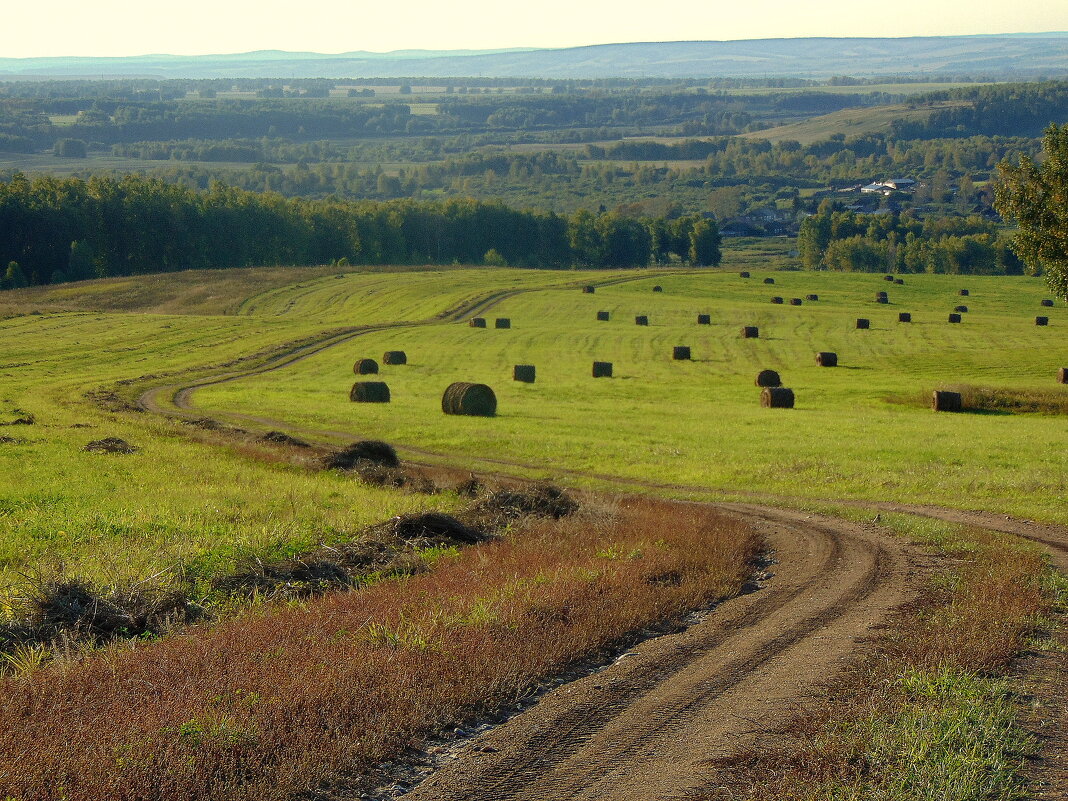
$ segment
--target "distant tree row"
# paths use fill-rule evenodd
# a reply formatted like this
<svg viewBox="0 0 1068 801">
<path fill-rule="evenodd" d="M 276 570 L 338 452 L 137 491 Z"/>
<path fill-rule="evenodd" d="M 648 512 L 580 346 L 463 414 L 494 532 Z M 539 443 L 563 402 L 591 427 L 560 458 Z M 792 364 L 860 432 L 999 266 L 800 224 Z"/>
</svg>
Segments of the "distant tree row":
<svg viewBox="0 0 1068 801">
<path fill-rule="evenodd" d="M 1000 235 L 992 221 L 979 217 L 932 217 L 921 221 L 908 214 L 857 214 L 847 211 L 835 211 L 828 202 L 822 206 L 819 213 L 802 221 L 798 238 L 798 249 L 805 269 L 868 272 L 974 274 L 1023 274 L 1023 265 L 1012 249 L 1010 239 Z"/>
<path fill-rule="evenodd" d="M 0 265 L 9 265 L 0 282 L 2 288 L 103 277 L 201 268 L 344 263 L 354 264 L 491 263 L 540 268 L 645 266 L 652 261 L 712 265 L 719 263 L 719 231 L 714 221 L 698 215 L 638 220 L 618 214 L 581 212 L 569 216 L 510 208 L 498 203 L 459 199 L 436 203 L 286 199 L 274 193 L 252 193 L 215 183 L 206 192 L 144 177 L 75 179 L 29 178 L 20 174 L 0 185 Z"/>
</svg>

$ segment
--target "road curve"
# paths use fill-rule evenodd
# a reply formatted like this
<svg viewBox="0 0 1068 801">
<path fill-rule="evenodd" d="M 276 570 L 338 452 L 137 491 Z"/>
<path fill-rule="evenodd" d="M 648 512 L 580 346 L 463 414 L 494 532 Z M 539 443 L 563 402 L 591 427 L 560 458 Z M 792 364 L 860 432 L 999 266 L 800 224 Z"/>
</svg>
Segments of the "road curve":
<svg viewBox="0 0 1068 801">
<path fill-rule="evenodd" d="M 523 714 L 471 741 L 456 759 L 407 794 L 406 798 L 439 801 L 529 801 L 555 799 L 665 800 L 678 798 L 716 782 L 708 761 L 743 751 L 761 735 L 791 720 L 801 701 L 856 655 L 857 645 L 909 596 L 909 557 L 901 542 L 873 528 L 800 513 L 741 504 L 718 505 L 760 529 L 772 547 L 776 563 L 766 587 L 723 604 L 705 620 L 680 633 L 648 640 L 605 670 L 557 688 Z"/>
</svg>

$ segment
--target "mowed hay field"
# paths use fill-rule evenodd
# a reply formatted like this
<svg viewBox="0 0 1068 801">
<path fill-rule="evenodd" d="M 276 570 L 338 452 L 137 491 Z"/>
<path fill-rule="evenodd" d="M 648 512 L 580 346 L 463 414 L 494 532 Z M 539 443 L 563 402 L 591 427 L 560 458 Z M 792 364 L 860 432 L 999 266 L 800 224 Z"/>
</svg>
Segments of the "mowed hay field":
<svg viewBox="0 0 1068 801">
<path fill-rule="evenodd" d="M 34 425 L 0 425 L 0 619 L 8 590 L 31 576 L 59 571 L 110 584 L 154 576 L 163 582 L 178 569 L 193 569 L 205 577 L 231 570 L 235 560 L 251 553 L 267 559 L 297 551 L 324 540 L 339 539 L 367 524 L 405 512 L 454 504 L 456 498 L 412 496 L 366 486 L 333 473 L 315 472 L 277 457 L 273 446 L 225 437 L 154 415 L 106 410 L 85 394 L 127 379 L 219 364 L 308 334 L 308 324 L 235 317 L 80 313 L 25 315 L 0 320 L 0 424 L 33 415 Z M 129 455 L 84 452 L 86 443 L 114 435 L 141 449 Z"/>
<path fill-rule="evenodd" d="M 1066 417 L 1050 414 L 934 414 L 921 402 L 936 386 L 960 384 L 1068 393 L 1055 379 L 1057 367 L 1068 365 L 1068 311 L 1039 306 L 1048 293 L 1042 280 L 1022 277 L 904 276 L 905 285 L 890 284 L 877 275 L 762 271 L 750 267 L 750 280 L 726 270 L 649 275 L 648 279 L 597 288 L 595 294 L 548 288 L 507 297 L 483 316 L 511 318 L 510 330 L 469 328 L 465 322 L 373 332 L 277 371 L 203 388 L 193 398 L 199 410 L 222 417 L 228 412 L 290 423 L 299 429 L 379 437 L 483 469 L 521 470 L 552 477 L 575 471 L 678 486 L 679 494 L 697 488 L 727 492 L 750 491 L 813 498 L 848 498 L 934 503 L 1068 521 L 1062 502 L 1068 470 Z M 384 368 L 377 378 L 390 386 L 390 404 L 352 404 L 348 398 L 354 360 L 404 349 L 408 365 Z M 489 419 L 444 416 L 440 411 L 441 393 L 453 380 L 487 383 L 499 397 L 498 417 Z M 764 367 L 776 370 L 796 395 L 795 409 L 761 409 L 754 378 Z M 537 383 L 515 382 L 510 378 L 515 364 L 536 365 Z M 613 362 L 614 378 L 592 379 L 593 360 Z M 818 350 L 838 353 L 839 367 L 821 369 L 814 360 Z M 961 302 L 970 307 L 961 325 L 948 324 L 948 313 Z M 672 361 L 673 346 L 690 345 L 693 361 Z M 742 325 L 759 325 L 760 339 L 741 339 Z M 819 300 L 792 307 L 788 299 L 817 293 Z M 285 290 L 276 290 L 272 305 L 285 308 Z M 505 270 L 509 288 L 526 273 Z M 1049 313 L 1050 326 L 1035 327 L 1034 316 Z M 855 330 L 857 317 L 871 319 L 870 330 Z M 698 313 L 711 314 L 711 326 L 697 326 Z M 913 313 L 912 324 L 896 322 L 900 311 Z M 650 316 L 648 328 L 633 324 L 638 314 Z M 889 292 L 890 304 L 875 303 L 878 291 Z M 610 322 L 595 321 L 598 310 L 611 311 Z M 788 300 L 783 306 L 769 303 L 775 294 Z"/>
<path fill-rule="evenodd" d="M 191 570 L 207 578 L 231 570 L 235 562 L 251 555 L 266 559 L 282 557 L 323 541 L 341 540 L 369 523 L 417 509 L 450 508 L 459 502 L 453 495 L 415 496 L 372 487 L 292 461 L 253 435 L 237 440 L 154 415 L 110 410 L 88 396 L 134 378 L 163 384 L 194 373 L 228 370 L 238 360 L 338 329 L 394 321 L 432 320 L 441 312 L 499 294 L 502 287 L 551 285 L 579 280 L 569 273 L 477 269 L 463 270 L 403 268 L 389 272 L 338 273 L 338 268 L 276 268 L 187 272 L 90 281 L 0 293 L 0 425 L 30 414 L 35 425 L 0 426 L 0 618 L 6 596 L 29 575 L 63 572 L 110 584 Z M 83 452 L 86 443 L 114 435 L 141 449 L 129 456 Z M 206 442 L 213 456 L 204 459 Z"/>
</svg>

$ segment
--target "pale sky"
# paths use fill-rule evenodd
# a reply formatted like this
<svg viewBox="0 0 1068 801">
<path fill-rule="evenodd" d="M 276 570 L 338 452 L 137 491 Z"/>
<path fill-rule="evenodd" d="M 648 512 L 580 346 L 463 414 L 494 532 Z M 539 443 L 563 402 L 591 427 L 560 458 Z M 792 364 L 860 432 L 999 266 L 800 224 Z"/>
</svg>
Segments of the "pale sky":
<svg viewBox="0 0 1068 801">
<path fill-rule="evenodd" d="M 361 50 L 557 47 L 620 42 L 831 36 L 913 36 L 1068 31 L 1068 0 L 1019 0 L 997 3 L 978 0 L 678 0 L 666 4 L 620 0 L 549 0 L 506 2 L 499 0 L 396 0 L 387 3 L 362 0 L 167 0 L 93 0 L 47 0 L 39 6 L 24 2 L 7 2 L 2 17 L 5 30 L 0 57 L 85 55 L 118 56 L 155 53 L 212 54 L 268 49 L 332 53 Z"/>
</svg>

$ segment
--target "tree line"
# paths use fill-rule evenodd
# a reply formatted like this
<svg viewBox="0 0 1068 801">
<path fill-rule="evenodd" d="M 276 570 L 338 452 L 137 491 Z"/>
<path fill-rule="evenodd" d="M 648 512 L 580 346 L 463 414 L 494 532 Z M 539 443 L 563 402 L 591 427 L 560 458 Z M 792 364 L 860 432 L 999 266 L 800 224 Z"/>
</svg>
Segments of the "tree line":
<svg viewBox="0 0 1068 801">
<path fill-rule="evenodd" d="M 834 209 L 833 204 L 825 201 L 816 215 L 806 218 L 801 224 L 797 246 L 805 269 L 868 272 L 929 273 L 990 275 L 995 274 L 1023 274 L 1024 266 L 1012 248 L 1010 238 L 1001 235 L 993 222 L 980 216 L 915 218 L 910 212 L 898 214 L 862 214 Z"/>
<path fill-rule="evenodd" d="M 577 265 L 596 268 L 631 267 L 672 261 L 704 266 L 720 262 L 719 231 L 715 221 L 698 215 L 637 219 L 613 213 L 576 212 L 570 215 L 514 209 L 497 202 L 454 199 L 442 202 L 310 200 L 265 193 L 252 193 L 214 182 L 205 192 L 146 177 L 63 179 L 17 175 L 0 185 L 0 265 L 9 265 L 0 278 L 0 288 L 177 270 L 279 265 L 362 264 L 494 264 L 555 269 Z"/>
</svg>

